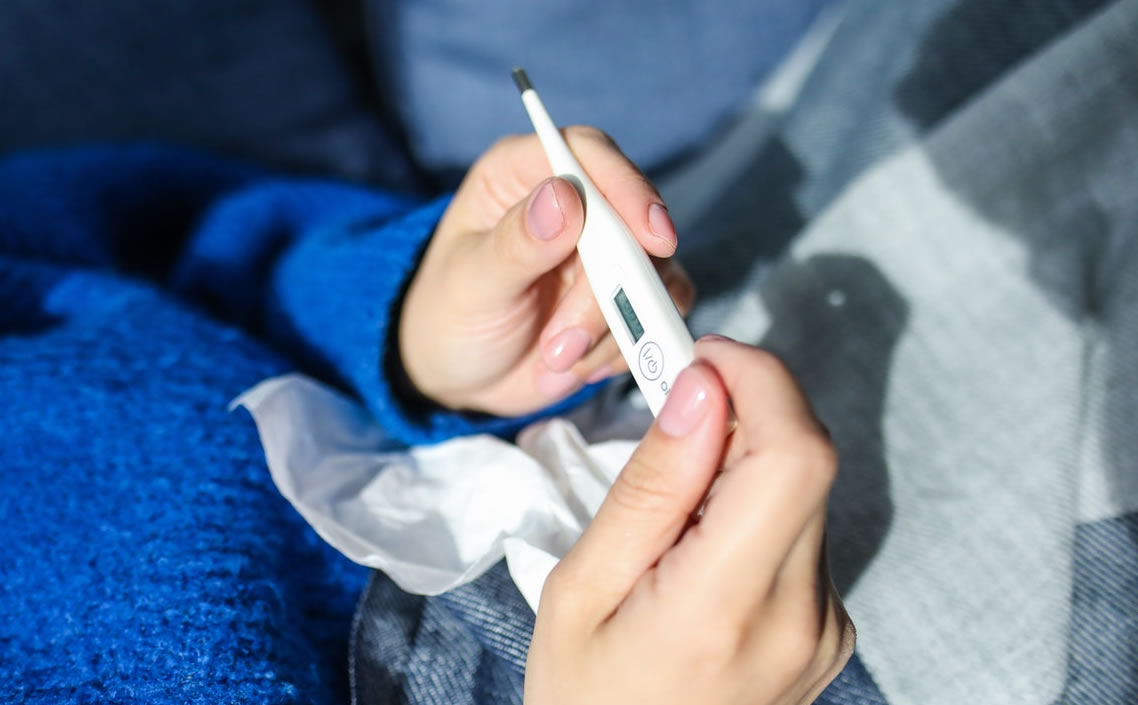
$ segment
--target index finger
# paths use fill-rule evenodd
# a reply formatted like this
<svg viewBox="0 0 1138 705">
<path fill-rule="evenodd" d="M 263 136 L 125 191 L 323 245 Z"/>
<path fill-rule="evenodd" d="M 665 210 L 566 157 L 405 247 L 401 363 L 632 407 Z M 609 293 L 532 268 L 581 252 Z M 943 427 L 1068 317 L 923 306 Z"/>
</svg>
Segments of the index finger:
<svg viewBox="0 0 1138 705">
<path fill-rule="evenodd" d="M 628 226 L 633 235 L 649 254 L 659 257 L 670 257 L 676 251 L 677 241 L 674 225 L 657 189 L 621 151 L 611 137 L 595 127 L 572 126 L 561 130 L 568 144 L 589 177 Z M 510 170 L 520 198 L 524 197 L 537 183 L 553 175 L 536 134 L 506 139 L 499 144 L 500 153 L 496 155 Z"/>
<path fill-rule="evenodd" d="M 799 437 L 804 434 L 828 436 L 828 432 L 817 418 L 807 398 L 793 376 L 780 359 L 769 352 L 717 336 L 706 336 L 697 341 L 695 355 L 711 364 L 719 374 L 728 392 L 736 416 L 737 432 L 733 434 L 725 459 L 725 465 L 729 466 L 741 457 L 784 440 Z"/>
</svg>

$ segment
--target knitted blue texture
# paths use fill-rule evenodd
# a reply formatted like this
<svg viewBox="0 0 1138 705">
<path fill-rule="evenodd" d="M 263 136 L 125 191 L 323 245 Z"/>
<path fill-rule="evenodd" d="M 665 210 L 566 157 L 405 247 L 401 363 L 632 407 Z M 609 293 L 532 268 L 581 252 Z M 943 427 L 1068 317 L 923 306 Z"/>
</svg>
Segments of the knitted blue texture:
<svg viewBox="0 0 1138 705">
<path fill-rule="evenodd" d="M 244 412 L 227 413 L 227 402 L 262 378 L 300 367 L 327 375 L 358 394 L 392 433 L 411 443 L 482 430 L 510 433 L 525 419 L 470 419 L 402 400 L 386 381 L 397 361 L 387 341 L 391 313 L 446 200 L 420 205 L 403 198 L 326 182 L 276 180 L 247 168 L 160 147 L 109 147 L 19 156 L 0 161 L 0 395 L 5 421 L 0 467 L 0 702 L 275 703 L 345 701 L 348 624 L 366 573 L 324 545 L 277 493 L 268 474 L 254 426 Z"/>
</svg>

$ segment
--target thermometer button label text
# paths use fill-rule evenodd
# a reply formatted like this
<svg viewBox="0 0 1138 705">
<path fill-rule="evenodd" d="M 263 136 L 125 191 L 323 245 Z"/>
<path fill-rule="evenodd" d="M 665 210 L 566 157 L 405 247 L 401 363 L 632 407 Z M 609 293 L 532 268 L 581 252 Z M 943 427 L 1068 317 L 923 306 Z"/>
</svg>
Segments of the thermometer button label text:
<svg viewBox="0 0 1138 705">
<path fill-rule="evenodd" d="M 662 351 L 658 344 L 651 342 L 647 342 L 641 348 L 638 357 L 640 371 L 647 380 L 652 381 L 658 379 L 663 372 L 664 366 L 664 360 Z"/>
</svg>

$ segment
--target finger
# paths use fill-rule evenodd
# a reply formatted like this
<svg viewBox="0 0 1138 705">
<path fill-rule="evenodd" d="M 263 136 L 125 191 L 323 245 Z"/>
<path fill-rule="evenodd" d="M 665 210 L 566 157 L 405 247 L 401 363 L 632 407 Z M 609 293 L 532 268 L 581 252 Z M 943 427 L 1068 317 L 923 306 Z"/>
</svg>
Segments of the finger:
<svg viewBox="0 0 1138 705">
<path fill-rule="evenodd" d="M 518 203 L 505 214 L 492 229 L 470 239 L 470 245 L 475 251 L 473 256 L 456 256 L 453 261 L 466 271 L 454 279 L 468 283 L 464 291 L 455 293 L 462 301 L 479 306 L 512 301 L 529 290 L 538 279 L 557 267 L 573 254 L 583 221 L 583 210 L 579 196 L 573 186 L 563 179 L 552 178 L 541 182 L 528 198 Z"/>
<path fill-rule="evenodd" d="M 592 351 L 595 345 L 609 333 L 607 324 L 597 304 L 587 278 L 578 275 L 558 303 L 554 312 L 540 334 L 538 343 L 545 366 L 555 372 L 563 372 L 572 368 Z"/>
<path fill-rule="evenodd" d="M 689 588 L 714 596 L 719 603 L 737 610 L 749 610 L 767 595 L 793 553 L 797 578 L 806 582 L 817 569 L 817 555 L 827 495 L 837 467 L 835 452 L 786 369 L 771 356 L 739 343 L 699 341 L 696 357 L 714 365 L 732 399 L 739 427 L 732 441 L 747 449 L 737 460 L 729 461 L 700 519 L 699 530 L 686 535 L 668 559 L 687 566 L 686 574 L 692 576 Z"/>
<path fill-rule="evenodd" d="M 587 383 L 594 383 L 628 371 L 628 366 L 610 330 L 572 370 Z M 695 294 L 695 289 L 686 273 L 675 259 L 655 259 L 654 261 L 668 291 L 681 314 L 685 315 L 691 308 Z"/>
<path fill-rule="evenodd" d="M 725 614 L 749 615 L 778 587 L 782 569 L 795 546 L 809 546 L 814 537 L 804 537 L 812 521 L 821 518 L 832 471 L 816 450 L 779 449 L 748 457 L 723 471 L 693 530 L 688 531 L 661 563 L 659 572 L 678 584 L 677 593 L 703 594 Z M 817 562 L 794 573 L 794 579 L 809 592 Z"/>
<path fill-rule="evenodd" d="M 686 316 L 691 309 L 696 297 L 696 289 L 689 276 L 677 260 L 673 259 L 661 259 L 655 258 L 654 262 L 665 286 L 681 315 Z"/>
<path fill-rule="evenodd" d="M 585 276 L 577 276 L 539 336 L 539 345 L 545 365 L 555 373 L 572 369 L 584 380 L 597 381 L 594 374 L 619 351 Z M 654 262 L 668 291 L 682 315 L 689 311 L 694 299 L 694 287 L 681 266 L 673 260 L 655 259 Z M 627 369 L 626 365 L 616 364 L 610 372 L 599 377 L 603 378 Z M 596 348 L 607 339 L 606 351 L 598 352 Z"/>
<path fill-rule="evenodd" d="M 677 240 L 674 226 L 661 197 L 655 187 L 621 151 L 612 138 L 597 128 L 585 126 L 571 126 L 562 131 L 572 151 L 590 178 L 629 227 L 634 236 L 650 254 L 660 257 L 669 257 L 675 252 Z M 494 176 L 473 181 L 470 187 L 480 189 L 483 198 L 495 203 L 512 202 L 538 183 L 552 174 L 538 138 L 533 134 L 506 138 L 498 142 L 487 155 L 485 163 L 479 163 L 475 172 Z"/>
<path fill-rule="evenodd" d="M 695 350 L 696 358 L 706 360 L 719 373 L 730 396 L 740 433 L 734 435 L 732 451 L 734 455 L 727 458 L 728 466 L 735 458 L 748 454 L 782 439 L 795 438 L 805 433 L 828 435 L 814 413 L 804 393 L 784 363 L 769 352 L 718 336 L 707 336 L 698 340 Z"/>
<path fill-rule="evenodd" d="M 596 128 L 584 126 L 573 126 L 564 130 L 566 140 L 589 177 L 614 208 L 636 238 L 649 254 L 659 257 L 670 257 L 677 249 L 677 236 L 671 217 L 656 188 L 632 162 L 622 153 L 611 137 Z"/>
<path fill-rule="evenodd" d="M 610 615 L 647 571 L 673 545 L 706 490 L 719 463 L 727 412 L 726 395 L 713 369 L 698 362 L 681 373 L 660 414 L 614 484 L 592 523 L 558 569 L 562 578 L 587 588 L 588 600 L 581 600 L 581 607 L 592 612 L 579 617 L 599 621 Z"/>
<path fill-rule="evenodd" d="M 627 371 L 629 367 L 619 349 L 618 345 L 610 332 L 594 347 L 592 351 L 574 367 L 574 372 L 588 383 L 596 383 Z"/>
</svg>

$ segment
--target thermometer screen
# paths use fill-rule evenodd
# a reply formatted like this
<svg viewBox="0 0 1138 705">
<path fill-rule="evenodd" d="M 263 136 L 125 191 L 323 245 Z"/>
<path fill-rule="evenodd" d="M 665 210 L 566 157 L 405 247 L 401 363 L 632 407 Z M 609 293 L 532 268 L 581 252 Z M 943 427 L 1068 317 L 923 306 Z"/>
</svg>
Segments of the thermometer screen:
<svg viewBox="0 0 1138 705">
<path fill-rule="evenodd" d="M 644 329 L 623 289 L 619 289 L 614 297 L 614 301 L 632 337 L 634 343 L 638 342 L 644 333 Z"/>
</svg>

